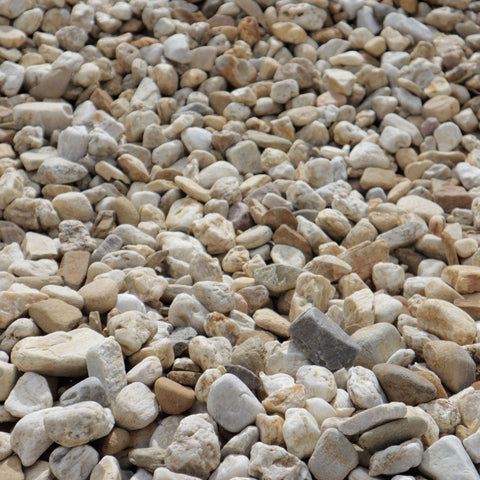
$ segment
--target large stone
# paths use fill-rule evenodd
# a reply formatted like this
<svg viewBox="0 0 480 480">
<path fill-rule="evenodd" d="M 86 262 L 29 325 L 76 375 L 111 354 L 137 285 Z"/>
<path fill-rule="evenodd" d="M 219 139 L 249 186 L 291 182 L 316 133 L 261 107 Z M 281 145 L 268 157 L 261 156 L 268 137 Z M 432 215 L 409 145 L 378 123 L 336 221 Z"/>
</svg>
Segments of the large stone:
<svg viewBox="0 0 480 480">
<path fill-rule="evenodd" d="M 70 448 L 82 445 L 107 435 L 112 429 L 115 422 L 111 411 L 92 401 L 88 401 L 79 403 L 59 409 L 54 409 L 45 415 L 44 420 L 45 430 L 50 439 L 64 447 Z"/>
<path fill-rule="evenodd" d="M 29 308 L 29 315 L 42 330 L 47 333 L 51 333 L 57 331 L 69 331 L 77 327 L 82 317 L 81 311 L 77 308 L 59 299 L 50 298 L 50 299 L 41 301 L 34 304 Z"/>
<path fill-rule="evenodd" d="M 289 330 L 291 338 L 305 354 L 307 358 L 315 364 L 326 367 L 333 371 L 343 368 L 348 368 L 353 365 L 359 353 L 360 348 L 336 323 L 315 307 L 313 307 L 303 313 L 290 325 Z"/>
<path fill-rule="evenodd" d="M 21 371 L 31 371 L 46 375 L 72 377 L 87 375 L 86 353 L 90 347 L 99 344 L 105 340 L 104 336 L 88 328 L 79 328 L 68 332 L 56 332 L 40 337 L 30 337 L 20 340 L 14 347 L 11 354 L 11 362 Z"/>
<path fill-rule="evenodd" d="M 13 113 L 14 121 L 23 126 L 28 125 L 38 126 L 42 127 L 45 133 L 49 135 L 56 129 L 62 130 L 70 125 L 72 120 L 72 108 L 70 104 L 62 102 L 27 102 L 16 105 L 13 109 Z"/>
<path fill-rule="evenodd" d="M 249 425 L 254 423 L 256 415 L 265 412 L 264 408 L 244 383 L 234 375 L 230 374 L 225 374 L 213 383 L 210 389 L 207 402 L 207 410 L 217 423 L 228 431 L 236 433 L 239 432 Z"/>
<path fill-rule="evenodd" d="M 417 311 L 418 326 L 423 329 L 436 335 L 443 340 L 453 341 L 461 345 L 469 344 L 473 342 L 475 338 L 477 330 L 475 322 L 466 312 L 446 301 L 437 299 L 426 299 L 420 306 Z"/>
<path fill-rule="evenodd" d="M 476 369 L 475 362 L 467 352 L 457 344 L 453 342 L 436 340 L 426 343 L 423 348 L 423 355 L 428 366 L 432 370 L 437 374 L 448 389 L 455 393 L 460 391 L 469 386 L 475 381 L 476 375 Z"/>
<path fill-rule="evenodd" d="M 478 480 L 480 477 L 471 459 L 458 438 L 452 435 L 447 435 L 438 440 L 425 451 L 419 469 L 422 473 L 436 480 Z"/>
</svg>

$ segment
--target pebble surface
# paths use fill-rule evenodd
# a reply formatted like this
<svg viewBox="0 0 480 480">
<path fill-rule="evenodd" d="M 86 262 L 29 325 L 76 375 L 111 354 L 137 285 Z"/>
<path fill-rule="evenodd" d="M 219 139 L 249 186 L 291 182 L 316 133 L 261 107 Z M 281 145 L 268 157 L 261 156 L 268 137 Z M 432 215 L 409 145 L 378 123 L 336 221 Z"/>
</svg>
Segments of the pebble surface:
<svg viewBox="0 0 480 480">
<path fill-rule="evenodd" d="M 0 0 L 0 479 L 13 480 L 255 480 L 480 480 L 480 385 L 478 379 L 480 356 L 480 139 L 480 2 L 467 0 L 102 0 Z"/>
</svg>

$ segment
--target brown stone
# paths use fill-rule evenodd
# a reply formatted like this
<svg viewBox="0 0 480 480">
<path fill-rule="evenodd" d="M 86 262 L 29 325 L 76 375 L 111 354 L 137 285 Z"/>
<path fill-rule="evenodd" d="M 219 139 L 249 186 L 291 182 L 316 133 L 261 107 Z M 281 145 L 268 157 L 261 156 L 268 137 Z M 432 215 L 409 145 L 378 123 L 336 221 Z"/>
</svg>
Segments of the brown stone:
<svg viewBox="0 0 480 480">
<path fill-rule="evenodd" d="M 272 238 L 275 244 L 283 244 L 287 245 L 292 246 L 301 250 L 307 260 L 312 259 L 312 251 L 310 245 L 304 237 L 300 234 L 293 228 L 287 225 L 283 224 L 276 229 Z"/>
<path fill-rule="evenodd" d="M 243 17 L 238 24 L 238 34 L 239 38 L 247 43 L 251 46 L 255 45 L 259 41 L 261 37 L 260 28 L 258 22 L 256 18 L 251 16 Z"/>
<path fill-rule="evenodd" d="M 284 207 L 276 207 L 268 210 L 263 216 L 260 223 L 268 226 L 274 230 L 278 228 L 282 225 L 286 225 L 292 228 L 292 229 L 296 229 L 298 223 L 293 213 L 288 209 Z"/>
<path fill-rule="evenodd" d="M 116 226 L 116 216 L 115 211 L 111 210 L 101 210 L 97 215 L 95 219 L 94 225 L 92 229 L 92 237 L 97 238 L 107 238 L 108 234 L 112 232 Z"/>
<path fill-rule="evenodd" d="M 243 87 L 256 80 L 257 72 L 255 68 L 247 59 L 238 58 L 232 55 L 222 55 L 216 59 L 216 66 L 220 74 L 223 75 L 226 80 L 235 87 Z"/>
<path fill-rule="evenodd" d="M 449 182 L 436 179 L 432 179 L 432 189 L 434 201 L 443 208 L 446 212 L 450 212 L 455 208 L 463 208 L 470 209 L 472 201 L 472 196 L 468 193 L 464 187 L 454 185 Z"/>
<path fill-rule="evenodd" d="M 285 338 L 289 337 L 288 329 L 291 323 L 273 310 L 267 308 L 263 308 L 256 311 L 253 316 L 256 326 L 263 329 Z"/>
<path fill-rule="evenodd" d="M 154 388 L 156 396 L 162 411 L 167 414 L 176 415 L 180 414 L 190 409 L 195 402 L 195 393 L 193 389 L 184 386 L 165 377 L 160 377 L 155 383 Z"/>
<path fill-rule="evenodd" d="M 311 261 L 305 265 L 304 269 L 318 275 L 321 275 L 328 279 L 330 282 L 334 282 L 338 280 L 342 277 L 352 272 L 352 267 L 346 262 L 332 255 L 321 255 L 316 257 Z"/>
<path fill-rule="evenodd" d="M 100 444 L 100 448 L 102 455 L 115 455 L 123 450 L 127 448 L 130 442 L 130 435 L 128 431 L 124 429 L 118 427 L 114 427 L 112 431 L 105 437 L 101 440 Z"/>
<path fill-rule="evenodd" d="M 402 402 L 408 405 L 415 405 L 428 402 L 436 398 L 437 393 L 437 389 L 429 380 L 415 372 L 401 366 L 392 364 L 382 363 L 374 366 L 373 371 L 376 375 L 384 391 L 391 402 L 397 401 Z"/>
<path fill-rule="evenodd" d="M 183 371 L 171 371 L 167 374 L 167 378 L 173 381 L 182 385 L 191 387 L 195 387 L 198 380 L 202 373 L 197 372 Z"/>
<path fill-rule="evenodd" d="M 360 179 L 360 185 L 362 189 L 367 190 L 374 187 L 379 187 L 385 190 L 389 190 L 395 186 L 398 182 L 396 175 L 392 170 L 388 170 L 374 167 L 370 167 L 365 169 Z"/>
<path fill-rule="evenodd" d="M 351 265 L 353 272 L 357 273 L 363 281 L 371 277 L 373 267 L 376 263 L 388 261 L 389 249 L 387 242 L 382 239 L 372 242 L 366 241 L 349 249 L 338 257 L 341 259 Z"/>
<path fill-rule="evenodd" d="M 422 114 L 424 118 L 431 117 L 435 117 L 440 122 L 445 122 L 451 120 L 453 116 L 457 114 L 460 110 L 460 105 L 458 100 L 454 97 L 446 95 L 437 95 L 426 101 L 423 105 Z"/>
<path fill-rule="evenodd" d="M 75 251 L 69 251 L 65 253 L 60 264 L 59 275 L 63 278 L 65 285 L 77 291 L 83 284 L 85 280 L 90 260 L 90 253 L 87 251 L 73 250 Z"/>
<path fill-rule="evenodd" d="M 110 107 L 113 102 L 113 100 L 109 93 L 104 90 L 100 88 L 95 88 L 90 97 L 90 99 L 97 109 L 106 111 L 106 112 L 110 113 Z"/>
<path fill-rule="evenodd" d="M 0 478 L 3 480 L 24 480 L 24 474 L 22 470 L 22 465 L 18 456 L 16 455 L 11 455 L 0 463 Z"/>
<path fill-rule="evenodd" d="M 101 279 L 97 279 L 81 288 L 79 292 L 82 296 L 84 300 L 84 311 L 88 313 L 92 311 L 97 311 L 101 313 L 107 312 L 115 306 L 118 294 L 118 288 L 115 282 L 108 278 L 103 278 Z"/>
<path fill-rule="evenodd" d="M 21 244 L 25 236 L 24 230 L 14 223 L 9 221 L 0 220 L 0 240 L 4 243 L 8 244 L 16 242 L 16 243 Z"/>
<path fill-rule="evenodd" d="M 247 304 L 247 312 L 250 316 L 254 314 L 257 310 L 267 306 L 271 306 L 271 301 L 268 290 L 265 286 L 261 285 L 253 285 L 255 286 L 245 287 L 237 291 L 245 300 Z"/>
<path fill-rule="evenodd" d="M 123 197 L 116 197 L 113 203 L 113 207 L 117 217 L 118 224 L 129 224 L 134 226 L 138 225 L 140 218 L 139 214 L 136 208 L 131 201 L 127 198 L 122 196 Z"/>
<path fill-rule="evenodd" d="M 464 349 L 454 342 L 446 341 L 432 341 L 425 344 L 423 348 L 423 355 L 428 367 L 439 376 L 445 386 L 454 393 L 456 393 L 468 387 L 475 381 L 476 365 L 472 358 Z"/>
<path fill-rule="evenodd" d="M 451 286 L 461 294 L 468 293 L 466 294 L 480 292 L 480 267 L 471 265 L 452 265 L 445 268 L 442 272 L 441 279 Z"/>
<path fill-rule="evenodd" d="M 82 318 L 82 312 L 77 308 L 59 299 L 52 298 L 40 301 L 30 306 L 28 312 L 30 316 L 39 327 L 47 334 L 58 331 L 69 331 L 77 327 Z"/>
<path fill-rule="evenodd" d="M 147 169 L 141 160 L 129 154 L 122 154 L 117 160 L 119 167 L 127 174 L 131 181 L 148 182 L 149 180 L 149 174 Z"/>
</svg>

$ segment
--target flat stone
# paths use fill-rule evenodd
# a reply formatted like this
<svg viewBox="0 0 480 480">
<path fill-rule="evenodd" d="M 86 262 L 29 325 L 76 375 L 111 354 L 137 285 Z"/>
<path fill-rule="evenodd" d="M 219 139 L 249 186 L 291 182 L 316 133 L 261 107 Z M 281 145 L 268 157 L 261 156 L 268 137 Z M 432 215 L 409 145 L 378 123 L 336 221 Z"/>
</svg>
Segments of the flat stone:
<svg viewBox="0 0 480 480">
<path fill-rule="evenodd" d="M 469 315 L 459 308 L 446 301 L 437 299 L 426 299 L 420 306 L 417 311 L 418 326 L 423 329 L 438 336 L 441 339 L 455 342 L 461 345 L 469 344 L 474 341 L 476 334 L 476 326 L 474 321 Z"/>
<path fill-rule="evenodd" d="M 407 409 L 404 403 L 398 402 L 390 402 L 390 403 L 378 405 L 360 412 L 340 423 L 338 427 L 339 431 L 345 435 L 352 436 L 359 434 L 391 421 L 403 418 L 407 413 Z"/>
<path fill-rule="evenodd" d="M 77 327 L 82 317 L 81 311 L 77 308 L 59 299 L 50 298 L 50 299 L 41 301 L 34 304 L 29 308 L 29 315 L 42 330 L 46 333 L 51 333 L 57 331 L 69 331 Z"/>
<path fill-rule="evenodd" d="M 289 332 L 292 339 L 305 354 L 314 364 L 326 367 L 333 371 L 343 368 L 348 368 L 353 365 L 360 351 L 360 347 L 334 322 L 314 306 L 300 315 L 289 327 Z"/>
<path fill-rule="evenodd" d="M 11 361 L 20 371 L 33 371 L 45 375 L 73 377 L 78 376 L 87 376 L 86 353 L 88 348 L 104 341 L 104 336 L 88 328 L 79 328 L 68 332 L 56 332 L 40 337 L 30 337 L 20 340 L 14 347 L 11 354 Z"/>
<path fill-rule="evenodd" d="M 398 365 L 381 363 L 374 366 L 373 370 L 377 377 L 382 387 L 390 401 L 397 401 L 405 403 L 408 405 L 414 405 L 427 402 L 436 398 L 437 390 L 435 386 L 424 377 L 413 371 Z"/>
<path fill-rule="evenodd" d="M 413 416 L 408 417 L 392 421 L 376 427 L 362 434 L 358 441 L 359 445 L 373 453 L 393 445 L 399 444 L 412 438 L 420 437 L 427 431 L 427 424 L 422 418 Z"/>
<path fill-rule="evenodd" d="M 369 475 L 373 476 L 383 474 L 396 474 L 406 472 L 420 464 L 422 460 L 423 450 L 423 445 L 419 439 L 414 439 L 402 443 L 402 444 L 389 447 L 384 450 L 374 453 L 370 459 L 369 466 Z M 400 480 L 401 476 L 395 476 L 396 480 Z"/>
</svg>

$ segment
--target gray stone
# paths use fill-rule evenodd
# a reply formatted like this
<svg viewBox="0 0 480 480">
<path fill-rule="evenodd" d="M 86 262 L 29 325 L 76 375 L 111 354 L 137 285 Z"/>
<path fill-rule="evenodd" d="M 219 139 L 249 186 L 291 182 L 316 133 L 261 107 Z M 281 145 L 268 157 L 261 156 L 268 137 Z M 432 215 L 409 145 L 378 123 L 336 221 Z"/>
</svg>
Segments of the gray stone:
<svg viewBox="0 0 480 480">
<path fill-rule="evenodd" d="M 87 480 L 91 472 L 99 460 L 99 454 L 91 445 L 82 445 L 71 449 L 63 447 L 56 448 L 51 454 L 49 458 L 49 463 L 51 471 L 58 480 Z"/>
<path fill-rule="evenodd" d="M 350 368 L 354 363 L 360 351 L 359 345 L 346 334 L 337 324 L 318 309 L 313 307 L 303 313 L 290 325 L 289 330 L 291 338 L 294 342 L 305 354 L 310 361 L 317 365 L 324 366 L 333 371 L 343 368 Z"/>
<path fill-rule="evenodd" d="M 67 390 L 60 396 L 59 401 L 61 406 L 67 406 L 86 401 L 93 401 L 98 403 L 103 406 L 107 406 L 108 404 L 106 392 L 102 382 L 97 377 L 91 376 L 79 382 Z"/>
<path fill-rule="evenodd" d="M 266 413 L 264 408 L 245 384 L 239 378 L 234 375 L 227 373 L 215 381 L 211 386 L 207 402 L 207 410 L 217 423 L 228 431 L 236 433 L 239 432 L 249 425 L 254 423 L 257 414 Z"/>
<path fill-rule="evenodd" d="M 273 295 L 278 295 L 291 289 L 295 288 L 297 277 L 304 271 L 300 268 L 282 264 L 274 264 L 259 268 L 254 272 L 255 280 L 257 284 L 263 285 L 268 288 L 269 292 Z"/>
</svg>

